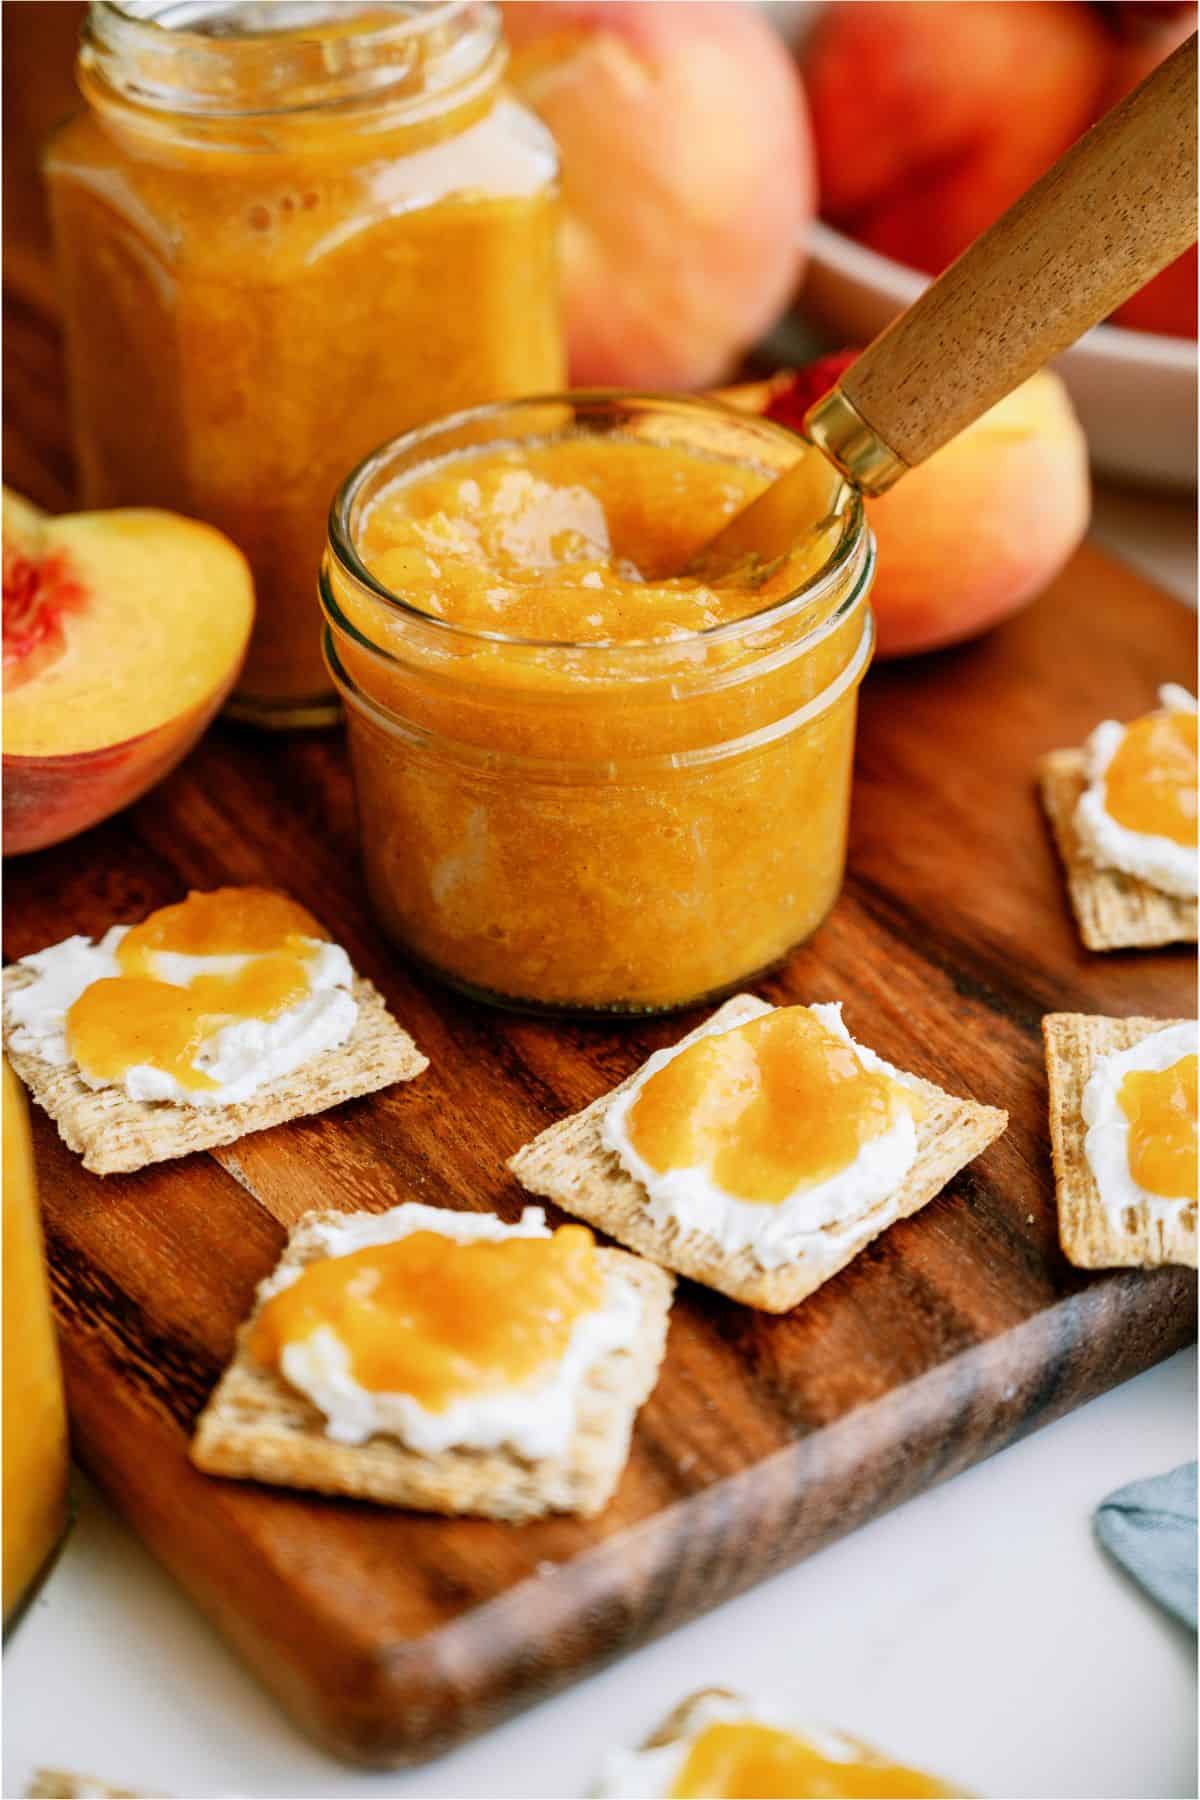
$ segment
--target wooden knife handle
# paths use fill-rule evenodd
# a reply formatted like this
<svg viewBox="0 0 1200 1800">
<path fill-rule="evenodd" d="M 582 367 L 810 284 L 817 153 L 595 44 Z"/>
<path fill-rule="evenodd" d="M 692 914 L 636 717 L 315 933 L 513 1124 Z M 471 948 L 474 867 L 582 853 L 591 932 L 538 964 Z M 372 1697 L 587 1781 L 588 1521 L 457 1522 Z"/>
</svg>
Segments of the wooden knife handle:
<svg viewBox="0 0 1200 1800">
<path fill-rule="evenodd" d="M 863 422 L 898 463 L 890 472 L 884 454 L 875 480 L 863 468 L 849 471 L 876 492 L 936 451 L 1182 253 L 1197 237 L 1197 40 L 1195 34 L 1095 126 L 866 349 L 838 384 Z"/>
</svg>

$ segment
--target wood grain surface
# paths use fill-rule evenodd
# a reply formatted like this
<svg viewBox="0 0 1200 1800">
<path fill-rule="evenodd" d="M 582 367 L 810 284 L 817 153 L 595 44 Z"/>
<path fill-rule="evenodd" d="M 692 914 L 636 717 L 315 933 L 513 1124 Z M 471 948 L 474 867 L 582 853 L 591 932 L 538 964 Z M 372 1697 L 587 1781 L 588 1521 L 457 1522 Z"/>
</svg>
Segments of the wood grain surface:
<svg viewBox="0 0 1200 1800">
<path fill-rule="evenodd" d="M 35 1139 L 77 1454 L 108 1496 L 305 1729 L 339 1756 L 380 1765 L 421 1758 L 707 1608 L 1164 1357 L 1194 1335 L 1194 1279 L 1182 1269 L 1086 1276 L 1066 1265 L 1057 1242 L 1039 1022 L 1048 1009 L 1173 1016 L 1193 1011 L 1195 956 L 1185 951 L 1092 956 L 1079 946 L 1033 782 L 1041 753 L 1080 740 L 1100 716 L 1144 710 L 1162 679 L 1189 679 L 1194 663 L 1192 616 L 1129 572 L 1086 548 L 1041 602 L 977 645 L 873 672 L 864 687 L 849 874 L 843 899 L 815 938 L 759 989 L 771 1001 L 845 999 L 849 1026 L 887 1058 L 1012 1113 L 1010 1131 L 921 1214 L 894 1228 L 793 1314 L 768 1318 L 681 1282 L 661 1382 L 639 1418 L 631 1461 L 610 1508 L 591 1523 L 562 1518 L 518 1527 L 410 1515 L 202 1477 L 185 1459 L 189 1431 L 230 1350 L 255 1284 L 276 1261 L 288 1224 L 311 1205 L 382 1208 L 407 1198 L 516 1216 L 523 1199 L 503 1160 L 541 1127 L 602 1093 L 695 1019 L 598 1026 L 509 1017 L 457 999 L 408 966 L 372 923 L 358 872 L 352 791 L 340 734 L 268 739 L 224 725 L 135 809 L 68 844 L 7 864 L 5 955 L 15 957 L 76 931 L 96 934 L 198 886 L 251 881 L 280 884 L 327 921 L 433 1062 L 415 1083 L 225 1149 L 126 1177 L 90 1178 L 38 1114 Z M 53 327 L 30 306 L 10 312 L 7 447 L 9 476 L 41 501 L 61 504 L 69 483 Z"/>
<path fill-rule="evenodd" d="M 1121 103 L 1094 126 L 860 355 L 838 384 L 877 435 L 909 467 L 916 466 L 1114 309 L 1197 239 L 1197 40 L 1194 34 Z"/>
</svg>

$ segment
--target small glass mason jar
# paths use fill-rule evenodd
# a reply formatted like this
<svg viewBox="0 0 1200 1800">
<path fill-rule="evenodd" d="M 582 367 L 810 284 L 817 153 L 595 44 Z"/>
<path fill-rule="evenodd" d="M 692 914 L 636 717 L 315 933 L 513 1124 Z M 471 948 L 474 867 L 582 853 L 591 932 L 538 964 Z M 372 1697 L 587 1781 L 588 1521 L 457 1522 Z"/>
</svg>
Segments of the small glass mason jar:
<svg viewBox="0 0 1200 1800">
<path fill-rule="evenodd" d="M 388 443 L 350 475 L 335 500 L 321 579 L 326 655 L 345 710 L 366 878 L 374 907 L 387 932 L 411 955 L 472 997 L 520 1009 L 562 1012 L 663 1012 L 722 994 L 770 967 L 815 930 L 836 899 L 843 876 L 858 687 L 874 647 L 869 593 L 875 552 L 857 492 L 838 483 L 826 558 L 811 579 L 752 615 L 664 641 L 611 644 L 530 641 L 433 617 L 375 579 L 360 556 L 363 521 L 380 492 L 434 460 L 485 446 L 638 436 L 775 473 L 795 461 L 796 437 L 778 426 L 702 401 L 577 393 L 473 410 Z"/>
<path fill-rule="evenodd" d="M 345 470 L 383 438 L 456 408 L 558 385 L 565 373 L 556 259 L 557 159 L 550 135 L 502 86 L 506 56 L 495 6 L 447 0 L 321 3 L 317 0 L 94 0 L 85 26 L 76 74 L 88 109 L 51 138 L 45 162 L 62 293 L 74 425 L 85 506 L 159 505 L 205 519 L 227 533 L 250 558 L 257 589 L 257 623 L 231 710 L 262 725 L 316 724 L 334 715 L 312 585 L 330 499 Z"/>
</svg>

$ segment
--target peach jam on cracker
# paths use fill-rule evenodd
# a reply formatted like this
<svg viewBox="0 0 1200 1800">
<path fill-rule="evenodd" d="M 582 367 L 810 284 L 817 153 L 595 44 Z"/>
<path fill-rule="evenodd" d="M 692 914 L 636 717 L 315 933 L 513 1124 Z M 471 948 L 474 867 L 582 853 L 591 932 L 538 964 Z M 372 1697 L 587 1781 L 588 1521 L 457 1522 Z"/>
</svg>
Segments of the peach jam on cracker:
<svg viewBox="0 0 1200 1800">
<path fill-rule="evenodd" d="M 610 1750 L 596 1793 L 604 1800 L 715 1800 L 774 1800 L 833 1800 L 839 1796 L 869 1796 L 933 1800 L 958 1792 L 934 1777 L 896 1763 L 855 1738 L 827 1728 L 798 1729 L 769 1703 L 750 1704 L 728 1690 L 712 1689 L 693 1696 L 641 1750 Z"/>
<path fill-rule="evenodd" d="M 33 980 L 13 990 L 8 1002 L 15 1046 L 58 1066 L 73 1064 L 89 1088 L 119 1087 L 130 1099 L 210 1106 L 233 1105 L 349 1038 L 357 1016 L 350 961 L 307 910 L 282 894 L 254 886 L 191 893 L 184 902 L 158 909 L 134 927 L 113 926 L 98 943 L 78 935 L 21 960 Z"/>
<path fill-rule="evenodd" d="M 680 573 L 698 548 L 804 450 L 790 432 L 701 402 L 575 395 L 484 408 L 393 442 L 353 474 L 336 500 L 322 582 L 328 656 L 346 708 L 367 879 L 378 915 L 400 944 L 461 988 L 505 1003 L 564 1010 L 661 1010 L 723 992 L 769 965 L 813 931 L 834 902 L 842 877 L 858 685 L 873 638 L 866 598 L 874 559 L 858 499 L 831 474 L 779 564 L 746 568 L 713 585 Z"/>
<path fill-rule="evenodd" d="M 1197 1202 L 1197 1055 L 1191 1052 L 1161 1070 L 1132 1070 L 1124 1076 L 1119 1093 L 1119 1104 L 1129 1126 L 1128 1159 L 1131 1176 L 1138 1186 L 1157 1197 Z"/>
<path fill-rule="evenodd" d="M 1103 1204 L 1112 1215 L 1122 1217 L 1130 1207 L 1142 1207 L 1159 1220 L 1195 1208 L 1197 1197 L 1197 1026 L 1186 1020 L 1154 1029 L 1128 1048 L 1098 1058 L 1083 1092 L 1082 1113 L 1086 1127 L 1085 1154 Z"/>
<path fill-rule="evenodd" d="M 350 1374 L 368 1391 L 405 1393 L 430 1412 L 494 1389 L 521 1385 L 562 1358 L 578 1318 L 603 1304 L 603 1283 L 590 1230 L 576 1225 L 562 1227 L 552 1236 L 457 1243 L 432 1230 L 419 1230 L 393 1241 L 312 1262 L 296 1282 L 271 1298 L 258 1316 L 251 1338 L 252 1351 L 263 1361 L 276 1366 L 285 1347 L 325 1328 L 335 1332 L 348 1351 Z"/>
<path fill-rule="evenodd" d="M 624 1120 L 628 1147 L 656 1174 L 700 1168 L 725 1194 L 763 1205 L 781 1205 L 796 1194 L 841 1174 L 856 1161 L 863 1145 L 888 1133 L 901 1109 L 915 1114 L 921 1103 L 886 1071 L 863 1065 L 852 1042 L 842 1038 L 807 1006 L 778 1008 L 722 1033 L 702 1037 L 675 1054 L 641 1082 Z"/>
<path fill-rule="evenodd" d="M 1174 683 L 1160 688 L 1158 708 L 1126 725 L 1107 719 L 1091 733 L 1084 750 L 1087 784 L 1076 806 L 1074 824 L 1085 854 L 1099 866 L 1115 868 L 1178 898 L 1194 898 L 1198 885 L 1197 830 L 1197 707 L 1195 697 Z"/>
<path fill-rule="evenodd" d="M 944 1796 L 949 1791 L 937 1780 L 867 1753 L 830 1756 L 822 1746 L 798 1734 L 752 1720 L 720 1721 L 705 1727 L 688 1746 L 684 1762 L 670 1790 L 672 1800 L 699 1800 L 712 1796 L 752 1796 L 759 1800 L 786 1796 L 861 1797 L 868 1795 L 918 1798 Z"/>
<path fill-rule="evenodd" d="M 253 1358 L 303 1394 L 325 1415 L 325 1435 L 347 1444 L 380 1435 L 398 1439 L 420 1453 L 434 1455 L 453 1448 L 492 1450 L 506 1445 L 531 1460 L 564 1454 L 573 1438 L 594 1368 L 612 1352 L 631 1348 L 641 1324 L 641 1302 L 629 1283 L 607 1268 L 588 1228 L 574 1223 L 550 1231 L 540 1208 L 527 1208 L 511 1226 L 489 1214 L 464 1214 L 409 1201 L 383 1214 L 328 1215 L 315 1221 L 304 1266 L 283 1264 L 264 1285 L 247 1345 Z"/>
</svg>

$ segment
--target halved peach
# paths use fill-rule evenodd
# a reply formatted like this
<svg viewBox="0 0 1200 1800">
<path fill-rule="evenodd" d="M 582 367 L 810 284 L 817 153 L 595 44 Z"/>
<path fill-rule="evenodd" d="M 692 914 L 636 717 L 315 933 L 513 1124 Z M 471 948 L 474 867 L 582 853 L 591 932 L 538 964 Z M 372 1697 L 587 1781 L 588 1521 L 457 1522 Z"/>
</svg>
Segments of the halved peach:
<svg viewBox="0 0 1200 1800">
<path fill-rule="evenodd" d="M 3 845 L 5 854 L 38 849 L 70 837 L 132 802 L 183 758 L 220 706 L 239 671 L 254 614 L 249 565 L 233 544 L 210 526 L 162 511 L 131 509 L 50 517 L 5 491 L 3 544 L 4 796 Z"/>
</svg>

